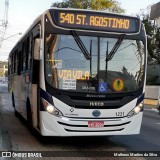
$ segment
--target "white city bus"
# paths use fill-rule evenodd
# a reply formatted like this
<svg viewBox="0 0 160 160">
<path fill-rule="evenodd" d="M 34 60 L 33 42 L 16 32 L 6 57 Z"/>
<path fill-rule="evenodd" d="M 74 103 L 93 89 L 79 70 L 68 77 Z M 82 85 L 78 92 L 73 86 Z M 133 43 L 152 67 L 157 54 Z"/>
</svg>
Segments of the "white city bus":
<svg viewBox="0 0 160 160">
<path fill-rule="evenodd" d="M 98 11 L 67 9 L 58 9 L 54 8 L 48 10 L 38 17 L 31 26 L 23 37 L 19 41 L 12 50 L 9 56 L 9 92 L 11 93 L 13 106 L 15 110 L 16 115 L 19 114 L 25 118 L 29 125 L 36 129 L 44 136 L 89 136 L 112 135 L 120 135 L 139 134 L 142 120 L 143 111 L 144 89 L 146 78 L 146 36 L 144 27 L 139 18 L 119 14 L 115 14 Z"/>
</svg>

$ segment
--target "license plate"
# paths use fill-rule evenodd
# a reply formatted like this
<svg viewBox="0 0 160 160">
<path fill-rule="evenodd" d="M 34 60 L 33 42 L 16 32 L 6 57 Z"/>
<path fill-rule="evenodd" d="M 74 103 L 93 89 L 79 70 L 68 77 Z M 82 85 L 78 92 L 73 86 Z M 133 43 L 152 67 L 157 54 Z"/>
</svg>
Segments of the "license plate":
<svg viewBox="0 0 160 160">
<path fill-rule="evenodd" d="M 104 127 L 104 121 L 88 121 L 88 127 L 93 128 L 100 128 Z"/>
</svg>

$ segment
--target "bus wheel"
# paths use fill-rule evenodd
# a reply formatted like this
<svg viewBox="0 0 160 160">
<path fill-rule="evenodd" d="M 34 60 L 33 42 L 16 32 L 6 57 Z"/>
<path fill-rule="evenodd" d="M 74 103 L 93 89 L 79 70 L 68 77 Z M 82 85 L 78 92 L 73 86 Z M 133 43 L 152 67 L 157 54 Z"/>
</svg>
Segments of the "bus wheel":
<svg viewBox="0 0 160 160">
<path fill-rule="evenodd" d="M 19 117 L 19 113 L 14 109 L 15 116 L 18 117 Z"/>
<path fill-rule="evenodd" d="M 14 109 L 15 107 L 14 96 L 12 92 L 12 105 Z"/>
<path fill-rule="evenodd" d="M 31 106 L 29 100 L 27 99 L 26 107 L 27 115 L 27 122 L 30 128 L 31 127 L 32 129 L 33 126 L 32 121 L 32 117 Z"/>
<path fill-rule="evenodd" d="M 159 111 L 159 116 L 160 114 L 160 105 L 158 109 Z"/>
<path fill-rule="evenodd" d="M 14 96 L 12 92 L 12 105 L 14 109 L 15 116 L 18 117 L 19 115 L 20 114 L 16 111 L 15 106 Z"/>
</svg>

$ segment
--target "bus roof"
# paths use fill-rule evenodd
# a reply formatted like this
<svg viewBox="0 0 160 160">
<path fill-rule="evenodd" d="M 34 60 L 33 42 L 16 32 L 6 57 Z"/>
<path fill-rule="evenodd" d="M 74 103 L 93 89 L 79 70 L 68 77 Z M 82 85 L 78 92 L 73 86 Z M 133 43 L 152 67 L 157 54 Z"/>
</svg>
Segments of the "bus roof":
<svg viewBox="0 0 160 160">
<path fill-rule="evenodd" d="M 33 22 L 23 35 L 18 41 L 13 48 L 10 53 L 14 50 L 15 46 L 23 40 L 30 31 L 43 17 L 43 16 L 51 11 L 64 11 L 68 12 L 66 11 L 80 12 L 85 13 L 83 12 L 89 13 L 104 14 L 108 14 L 118 16 L 131 18 L 135 18 L 139 19 L 138 17 L 127 15 L 125 15 L 121 13 L 114 13 L 106 11 L 92 10 L 88 9 L 84 9 L 68 8 L 60 8 L 52 7 L 46 10 L 33 21 Z"/>
</svg>

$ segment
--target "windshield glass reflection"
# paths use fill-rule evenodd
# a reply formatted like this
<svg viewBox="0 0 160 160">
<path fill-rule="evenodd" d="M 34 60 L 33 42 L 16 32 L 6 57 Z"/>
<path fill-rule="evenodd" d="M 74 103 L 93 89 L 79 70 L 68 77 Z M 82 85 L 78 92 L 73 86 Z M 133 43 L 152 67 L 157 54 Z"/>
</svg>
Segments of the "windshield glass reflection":
<svg viewBox="0 0 160 160">
<path fill-rule="evenodd" d="M 49 34 L 46 38 L 45 69 L 45 73 L 47 82 L 53 87 L 58 89 L 71 91 L 78 92 L 101 93 L 124 92 L 128 92 L 136 90 L 143 84 L 144 70 L 144 46 L 141 41 L 124 39 L 118 49 L 114 55 L 111 60 L 107 61 L 107 49 L 109 54 L 117 42 L 117 38 L 102 38 L 87 36 L 78 36 L 85 46 L 89 57 L 88 60 L 85 55 L 80 48 L 76 42 L 72 35 L 61 35 Z M 106 47 L 108 43 L 108 48 Z M 97 49 L 100 48 L 100 50 Z"/>
</svg>

